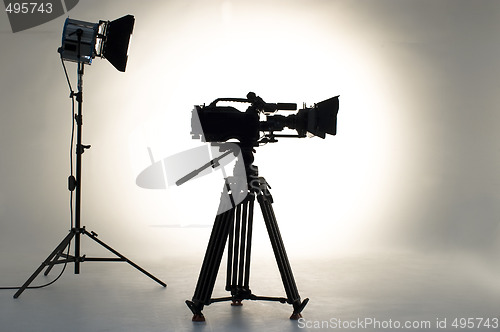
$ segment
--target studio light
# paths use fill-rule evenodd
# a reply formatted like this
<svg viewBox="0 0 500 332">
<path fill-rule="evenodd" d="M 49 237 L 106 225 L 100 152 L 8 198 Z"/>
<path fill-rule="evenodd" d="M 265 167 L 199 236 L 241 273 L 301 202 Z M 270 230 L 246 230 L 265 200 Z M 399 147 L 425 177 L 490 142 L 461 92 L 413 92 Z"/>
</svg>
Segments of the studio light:
<svg viewBox="0 0 500 332">
<path fill-rule="evenodd" d="M 165 283 L 127 258 L 100 239 L 95 231 L 89 232 L 81 223 L 82 154 L 92 146 L 82 144 L 83 118 L 82 112 L 83 106 L 83 77 L 85 64 L 89 65 L 96 56 L 107 59 L 118 70 L 124 72 L 126 67 L 128 46 L 135 19 L 132 15 L 128 15 L 111 22 L 100 21 L 98 24 L 66 18 L 62 38 L 62 46 L 58 49 L 69 86 L 71 90 L 70 97 L 73 101 L 73 119 L 72 128 L 76 127 L 76 143 L 73 147 L 73 140 L 74 134 L 72 129 L 71 140 L 72 144 L 71 151 L 76 151 L 76 175 L 73 174 L 73 161 L 71 157 L 71 173 L 68 179 L 68 188 L 70 192 L 71 212 L 71 229 L 69 233 L 42 263 L 14 295 L 16 299 L 27 289 L 40 287 L 29 287 L 32 281 L 45 269 L 44 275 L 47 276 L 55 265 L 62 264 L 74 263 L 74 274 L 80 274 L 80 264 L 84 262 L 126 262 L 164 287 L 166 287 Z M 90 257 L 81 253 L 81 239 L 84 235 L 112 253 L 115 257 Z M 78 93 L 72 90 L 63 59 L 77 63 L 77 79 Z M 75 113 L 74 104 L 74 98 L 77 102 L 77 112 Z M 70 247 L 74 250 L 74 255 L 70 255 Z M 75 192 L 75 199 L 73 203 L 73 192 Z"/>
<path fill-rule="evenodd" d="M 113 21 L 101 21 L 94 23 L 66 18 L 62 36 L 62 46 L 59 50 L 64 60 L 76 62 L 80 61 L 85 64 L 91 64 L 92 60 L 96 57 L 106 58 L 118 71 L 125 72 L 128 55 L 128 49 L 130 37 L 132 33 L 135 20 L 133 15 L 127 15 Z"/>
</svg>

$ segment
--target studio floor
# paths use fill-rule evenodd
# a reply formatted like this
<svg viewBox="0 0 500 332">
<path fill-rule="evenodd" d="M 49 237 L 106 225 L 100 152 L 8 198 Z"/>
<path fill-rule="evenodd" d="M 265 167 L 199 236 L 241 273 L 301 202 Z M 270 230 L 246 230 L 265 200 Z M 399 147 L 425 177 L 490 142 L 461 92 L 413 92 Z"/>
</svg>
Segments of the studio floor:
<svg viewBox="0 0 500 332">
<path fill-rule="evenodd" d="M 288 320 L 292 310 L 290 305 L 274 302 L 246 301 L 242 307 L 232 307 L 226 302 L 212 304 L 204 309 L 206 323 L 192 323 L 190 312 L 183 301 L 192 297 L 202 257 L 183 257 L 152 261 L 136 262 L 169 285 L 165 289 L 126 263 L 84 262 L 80 274 L 75 276 L 72 264 L 57 282 L 47 288 L 26 290 L 18 299 L 13 299 L 14 291 L 1 290 L 0 295 L 0 319 L 2 331 L 50 331 L 54 332 L 107 331 L 265 331 L 372 330 L 400 330 L 393 327 L 397 323 L 411 322 L 414 329 L 428 331 L 457 330 L 452 325 L 454 318 L 481 318 L 497 319 L 500 315 L 500 282 L 495 278 L 498 274 L 481 263 L 465 260 L 454 254 L 440 256 L 405 252 L 385 252 L 319 259 L 290 259 L 301 296 L 311 300 L 303 312 L 304 319 L 299 321 Z M 272 258 L 255 257 L 251 278 L 251 287 L 254 294 L 266 296 L 285 296 L 280 278 Z M 20 285 L 38 265 L 26 266 L 35 259 L 31 259 L 1 270 L 2 282 Z M 214 296 L 225 296 L 223 267 L 214 290 Z M 32 285 L 41 284 L 58 273 L 54 267 L 53 276 L 37 278 Z M 343 322 L 360 322 L 345 329 L 338 327 Z M 363 324 L 370 321 L 384 325 L 379 326 Z M 496 329 L 484 327 L 476 330 L 492 331 Z"/>
</svg>

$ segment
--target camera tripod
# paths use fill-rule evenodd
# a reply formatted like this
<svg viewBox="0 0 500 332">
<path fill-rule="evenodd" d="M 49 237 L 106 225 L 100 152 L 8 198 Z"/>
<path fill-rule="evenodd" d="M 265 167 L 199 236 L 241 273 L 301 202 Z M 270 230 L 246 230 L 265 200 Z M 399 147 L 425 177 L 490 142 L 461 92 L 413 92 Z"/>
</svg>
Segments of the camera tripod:
<svg viewBox="0 0 500 332">
<path fill-rule="evenodd" d="M 310 299 L 301 300 L 278 226 L 272 205 L 273 199 L 269 190 L 269 186 L 264 178 L 258 176 L 258 168 L 250 163 L 246 165 L 248 187 L 246 197 L 239 203 L 235 205 L 230 186 L 233 177 L 226 177 L 219 208 L 219 212 L 224 211 L 216 216 L 212 231 L 192 301 L 187 300 L 186 304 L 193 313 L 192 321 L 206 321 L 202 311 L 205 305 L 217 302 L 232 301 L 231 306 L 241 306 L 243 300 L 256 300 L 275 301 L 293 305 L 293 312 L 290 318 L 295 320 L 302 317 L 301 312 Z M 251 247 L 254 207 L 255 197 L 260 206 L 287 297 L 273 297 L 257 296 L 253 294 L 249 287 Z M 225 291 L 231 291 L 231 296 L 219 298 L 211 298 L 226 243 L 229 238 L 228 248 L 227 271 Z M 244 159 L 246 163 L 247 159 L 253 160 L 253 156 Z M 227 204 L 231 204 L 229 210 Z"/>
</svg>

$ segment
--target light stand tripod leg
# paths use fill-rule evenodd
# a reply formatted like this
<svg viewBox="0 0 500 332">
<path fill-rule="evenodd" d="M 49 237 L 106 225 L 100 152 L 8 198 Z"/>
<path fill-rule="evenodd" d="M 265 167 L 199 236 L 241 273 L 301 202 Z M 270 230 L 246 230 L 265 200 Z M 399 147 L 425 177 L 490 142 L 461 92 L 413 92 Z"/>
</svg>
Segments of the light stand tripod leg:
<svg viewBox="0 0 500 332">
<path fill-rule="evenodd" d="M 14 298 L 18 298 L 21 294 L 31 283 L 45 267 L 49 265 L 52 266 L 51 262 L 54 257 L 59 253 L 63 251 L 68 246 L 74 235 L 74 231 L 71 231 L 54 250 L 32 275 L 28 279 L 13 296 Z"/>
<path fill-rule="evenodd" d="M 69 255 L 70 243 L 68 243 L 68 245 L 60 248 L 60 249 L 47 265 L 49 265 L 44 273 L 44 276 L 47 276 L 56 264 L 71 262 L 81 261 L 81 258 L 79 256 L 73 256 Z M 76 236 L 80 231 L 75 228 L 74 228 L 69 232 L 74 235 L 73 236 L 76 240 Z M 60 257 L 64 257 L 66 259 L 62 260 L 61 261 Z M 68 250 L 68 253 L 64 253 L 65 250 Z M 79 257 L 79 259 L 76 259 L 76 257 Z"/>
<path fill-rule="evenodd" d="M 86 230 L 82 233 L 88 236 L 102 246 L 117 256 L 121 258 L 121 261 L 125 261 L 126 262 L 141 272 L 161 285 L 161 286 L 165 287 L 168 285 L 162 281 L 157 278 L 153 275 L 136 264 L 105 243 L 99 239 L 98 239 L 96 234 L 94 233 L 90 233 Z M 91 261 L 94 259 L 90 258 L 85 259 Z M 103 259 L 106 260 L 111 260 L 109 259 Z"/>
<path fill-rule="evenodd" d="M 44 276 L 48 276 L 48 275 L 52 269 L 59 260 L 60 257 L 64 255 L 64 252 L 65 248 L 61 248 L 61 250 L 57 252 L 55 256 L 52 258 L 48 264 L 48 266 L 44 273 Z"/>
<path fill-rule="evenodd" d="M 310 299 L 306 299 L 302 302 L 294 279 L 292 270 L 286 252 L 274 212 L 272 207 L 270 198 L 266 197 L 269 193 L 259 193 L 258 198 L 272 246 L 280 273 L 285 290 L 288 299 L 288 303 L 292 304 L 294 309 L 290 319 L 299 319 L 301 317 L 301 312 L 309 300 Z"/>
<path fill-rule="evenodd" d="M 187 305 L 193 313 L 193 321 L 204 321 L 205 319 L 202 312 L 204 305 L 209 305 L 211 297 L 227 240 L 230 226 L 234 220 L 234 207 L 229 210 L 216 216 L 210 239 L 207 248 L 195 291 L 192 301 L 186 301 Z"/>
</svg>

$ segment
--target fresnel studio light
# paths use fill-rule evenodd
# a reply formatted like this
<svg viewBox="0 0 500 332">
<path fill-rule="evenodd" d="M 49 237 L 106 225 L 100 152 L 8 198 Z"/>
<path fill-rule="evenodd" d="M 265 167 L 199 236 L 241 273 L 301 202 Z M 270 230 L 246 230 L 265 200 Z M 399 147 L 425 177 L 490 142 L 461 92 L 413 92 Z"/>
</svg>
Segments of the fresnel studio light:
<svg viewBox="0 0 500 332">
<path fill-rule="evenodd" d="M 132 33 L 135 20 L 132 15 L 127 15 L 113 21 L 100 21 L 97 23 L 86 22 L 67 18 L 63 30 L 62 45 L 59 51 L 63 59 L 84 64 L 91 64 L 92 60 L 96 57 L 106 58 L 118 71 L 125 72 L 128 55 L 128 50 L 130 37 Z"/>
<path fill-rule="evenodd" d="M 74 263 L 74 274 L 80 274 L 80 263 L 88 261 L 126 262 L 134 267 L 158 283 L 165 287 L 166 284 L 118 252 L 98 238 L 96 233 L 87 231 L 81 224 L 80 216 L 81 212 L 81 180 L 82 155 L 91 145 L 82 145 L 82 129 L 83 121 L 82 114 L 84 65 L 90 65 L 95 57 L 105 58 L 119 71 L 124 72 L 127 65 L 129 41 L 133 30 L 135 19 L 131 14 L 112 21 L 101 21 L 93 23 L 66 18 L 62 36 L 62 44 L 58 51 L 60 53 L 61 59 L 77 63 L 78 92 L 71 91 L 71 98 L 76 97 L 78 104 L 78 110 L 74 117 L 76 124 L 76 177 L 72 170 L 68 180 L 68 188 L 71 193 L 75 192 L 75 198 L 74 207 L 72 201 L 72 220 L 71 229 L 69 233 L 40 266 L 14 295 L 15 299 L 26 289 L 44 268 L 46 276 L 56 264 Z M 80 235 L 87 236 L 117 256 L 115 257 L 88 257 L 80 253 Z M 74 255 L 70 255 L 70 245 L 74 238 Z"/>
</svg>

